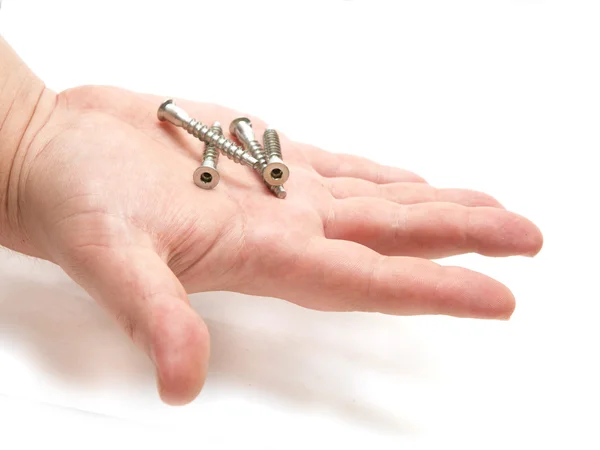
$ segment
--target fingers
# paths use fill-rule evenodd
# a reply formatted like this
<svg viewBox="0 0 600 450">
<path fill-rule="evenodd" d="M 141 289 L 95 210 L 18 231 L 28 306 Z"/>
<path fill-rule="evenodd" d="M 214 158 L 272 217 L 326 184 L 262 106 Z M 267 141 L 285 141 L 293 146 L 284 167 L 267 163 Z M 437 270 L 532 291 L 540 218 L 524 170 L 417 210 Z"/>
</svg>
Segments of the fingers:
<svg viewBox="0 0 600 450">
<path fill-rule="evenodd" d="M 410 182 L 425 183 L 424 179 L 414 173 L 401 169 L 378 164 L 368 159 L 352 155 L 338 154 L 334 154 L 314 147 L 306 146 L 304 152 L 308 160 L 315 170 L 321 175 L 328 178 L 339 177 L 351 177 L 369 181 L 379 184 L 402 182 Z"/>
<path fill-rule="evenodd" d="M 177 279 L 160 258 L 150 249 L 128 249 L 124 250 L 95 246 L 76 249 L 69 257 L 64 268 L 92 297 L 109 310 L 136 344 L 148 354 L 156 366 L 159 391 L 162 399 L 167 403 L 176 405 L 191 402 L 199 393 L 205 380 L 209 355 L 209 338 L 207 328 L 189 304 L 186 293 Z"/>
<path fill-rule="evenodd" d="M 376 197 L 402 204 L 413 204 L 431 202 L 444 202 L 460 204 L 466 206 L 486 206 L 504 208 L 496 199 L 484 193 L 463 189 L 437 189 L 425 183 L 406 182 L 383 184 L 378 184 L 368 181 L 355 178 L 343 178 L 329 178 L 328 185 L 334 198 L 341 199 L 356 197 Z"/>
<path fill-rule="evenodd" d="M 279 291 L 269 295 L 280 296 L 308 308 L 321 310 L 378 312 L 386 314 L 405 315 L 446 315 L 471 318 L 506 319 L 512 314 L 515 304 L 513 295 L 504 285 L 482 274 L 458 267 L 443 267 L 428 260 L 404 257 L 386 257 L 356 243 L 315 238 L 304 249 L 302 257 L 296 259 L 295 269 L 279 281 Z"/>
<path fill-rule="evenodd" d="M 369 247 L 382 254 L 439 258 L 459 254 L 473 252 L 488 256 L 533 255 L 538 253 L 542 245 L 542 236 L 538 228 L 528 220 L 518 215 L 501 209 L 484 207 L 474 208 L 448 203 L 426 203 L 403 206 L 381 199 L 356 197 L 351 199 L 333 201 L 329 215 L 325 223 L 325 234 L 328 238 L 354 241 Z"/>
</svg>

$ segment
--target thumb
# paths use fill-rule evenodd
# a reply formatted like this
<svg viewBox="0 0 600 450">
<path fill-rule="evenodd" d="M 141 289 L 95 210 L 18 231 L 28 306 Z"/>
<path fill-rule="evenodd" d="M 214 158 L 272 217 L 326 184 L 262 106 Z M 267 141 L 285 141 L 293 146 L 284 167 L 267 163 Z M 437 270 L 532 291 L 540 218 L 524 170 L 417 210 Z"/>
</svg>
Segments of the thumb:
<svg viewBox="0 0 600 450">
<path fill-rule="evenodd" d="M 115 248 L 96 246 L 89 246 L 72 251 L 62 268 L 97 301 L 106 308 L 121 325 L 136 345 L 144 350 L 156 366 L 159 392 L 164 403 L 175 405 L 188 404 L 201 392 L 206 376 L 210 350 L 209 335 L 206 325 L 191 307 L 183 286 L 161 258 L 150 248 Z"/>
</svg>

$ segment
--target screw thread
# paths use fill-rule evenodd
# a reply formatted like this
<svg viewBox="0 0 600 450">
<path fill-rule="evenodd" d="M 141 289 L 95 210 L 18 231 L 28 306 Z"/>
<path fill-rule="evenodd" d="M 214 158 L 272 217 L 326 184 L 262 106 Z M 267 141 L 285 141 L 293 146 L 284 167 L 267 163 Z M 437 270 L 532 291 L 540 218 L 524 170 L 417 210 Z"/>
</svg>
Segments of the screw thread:
<svg viewBox="0 0 600 450">
<path fill-rule="evenodd" d="M 263 149 L 258 141 L 254 140 L 248 144 L 248 149 L 252 155 L 256 158 L 261 169 L 261 174 L 265 168 L 267 164 L 267 157 Z"/>
<path fill-rule="evenodd" d="M 275 156 L 283 160 L 280 139 L 278 134 L 276 130 L 272 129 L 267 129 L 264 133 L 263 138 L 265 151 L 268 159 Z"/>
<path fill-rule="evenodd" d="M 257 159 L 250 155 L 242 148 L 223 136 L 222 134 L 213 130 L 195 119 L 191 119 L 190 121 L 183 124 L 184 129 L 195 137 L 208 144 L 212 144 L 230 159 L 238 163 L 255 167 L 257 163 Z"/>
<path fill-rule="evenodd" d="M 213 164 L 216 168 L 219 158 L 219 152 L 214 143 L 206 143 L 204 152 L 203 157 L 203 161 L 202 165 Z M 213 125 L 209 130 L 216 133 L 222 135 L 223 131 L 221 126 L 217 124 L 213 124 Z"/>
</svg>

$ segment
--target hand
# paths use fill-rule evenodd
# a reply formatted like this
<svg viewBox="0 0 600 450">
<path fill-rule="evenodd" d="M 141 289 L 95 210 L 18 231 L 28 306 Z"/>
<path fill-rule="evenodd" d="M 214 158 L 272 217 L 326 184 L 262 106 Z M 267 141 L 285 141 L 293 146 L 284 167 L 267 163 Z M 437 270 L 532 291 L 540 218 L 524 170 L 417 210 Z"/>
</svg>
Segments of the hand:
<svg viewBox="0 0 600 450">
<path fill-rule="evenodd" d="M 156 120 L 156 110 L 164 98 L 137 94 L 109 87 L 83 87 L 60 93 L 46 123 L 35 131 L 20 168 L 17 194 L 9 199 L 21 225 L 21 251 L 56 263 L 109 311 L 156 365 L 160 395 L 167 404 L 185 404 L 197 396 L 204 382 L 209 356 L 208 329 L 188 303 L 187 293 L 218 290 L 281 298 L 309 308 L 327 311 L 374 311 L 396 315 L 441 314 L 463 317 L 507 319 L 513 311 L 514 299 L 507 287 L 481 274 L 458 267 L 443 267 L 427 259 L 472 252 L 490 256 L 535 255 L 542 246 L 542 234 L 529 220 L 507 211 L 489 195 L 466 190 L 433 188 L 417 175 L 352 156 L 336 155 L 282 138 L 284 157 L 291 170 L 287 200 L 279 200 L 269 193 L 256 173 L 221 156 L 221 183 L 211 192 L 195 187 L 191 176 L 199 164 L 203 145 L 180 129 Z M 178 104 L 207 125 L 218 119 L 225 127 L 239 114 L 226 108 L 177 100 Z M 256 133 L 261 136 L 265 124 L 253 118 Z"/>
</svg>

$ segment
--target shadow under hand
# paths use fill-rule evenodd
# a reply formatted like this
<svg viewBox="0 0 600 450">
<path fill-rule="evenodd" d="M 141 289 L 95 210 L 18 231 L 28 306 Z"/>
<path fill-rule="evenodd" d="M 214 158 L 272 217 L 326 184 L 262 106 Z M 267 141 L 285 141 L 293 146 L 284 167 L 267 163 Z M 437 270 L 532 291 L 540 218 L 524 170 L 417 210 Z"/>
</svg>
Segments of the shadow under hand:
<svg viewBox="0 0 600 450">
<path fill-rule="evenodd" d="M 73 283 L 67 279 L 51 282 L 37 282 L 28 277 L 7 277 L 0 274 L 0 340 L 7 342 L 31 357 L 27 360 L 63 383 L 87 387 L 100 386 L 117 382 L 135 386 L 142 380 L 149 383 L 155 383 L 152 365 L 125 336 L 114 322 L 106 315 L 104 311 Z"/>
<path fill-rule="evenodd" d="M 413 378 L 426 379 L 431 372 L 429 364 L 421 355 L 426 354 L 402 325 L 400 318 L 358 313 L 325 313 L 307 310 L 277 299 L 251 298 L 228 293 L 209 293 L 192 296 L 192 302 L 209 327 L 211 335 L 211 362 L 207 386 L 243 386 L 258 401 L 293 403 L 294 408 L 326 410 L 341 418 L 382 432 L 407 434 L 415 431 L 414 427 L 389 408 L 395 386 Z M 382 405 L 378 406 L 373 400 L 379 397 Z M 397 406 L 402 410 L 402 403 L 400 398 Z"/>
<path fill-rule="evenodd" d="M 192 303 L 208 324 L 211 334 L 211 363 L 209 377 L 205 390 L 213 390 L 212 397 L 222 398 L 234 391 L 257 402 L 284 403 L 296 408 L 327 410 L 336 416 L 362 426 L 392 433 L 410 433 L 414 428 L 394 412 L 394 404 L 401 410 L 402 402 L 395 387 L 413 378 L 426 379 L 432 372 L 419 345 L 403 325 L 402 319 L 372 314 L 339 314 L 310 311 L 279 300 L 247 297 L 228 293 L 205 293 L 191 297 Z M 149 360 L 128 340 L 120 329 L 87 294 L 55 267 L 35 266 L 36 262 L 20 271 L 0 270 L 0 343 L 24 349 L 29 355 L 27 362 L 36 365 L 64 383 L 81 385 L 87 389 L 116 382 L 130 389 L 155 391 L 154 370 Z M 0 258 L 0 268 L 7 265 L 4 258 Z"/>
</svg>

